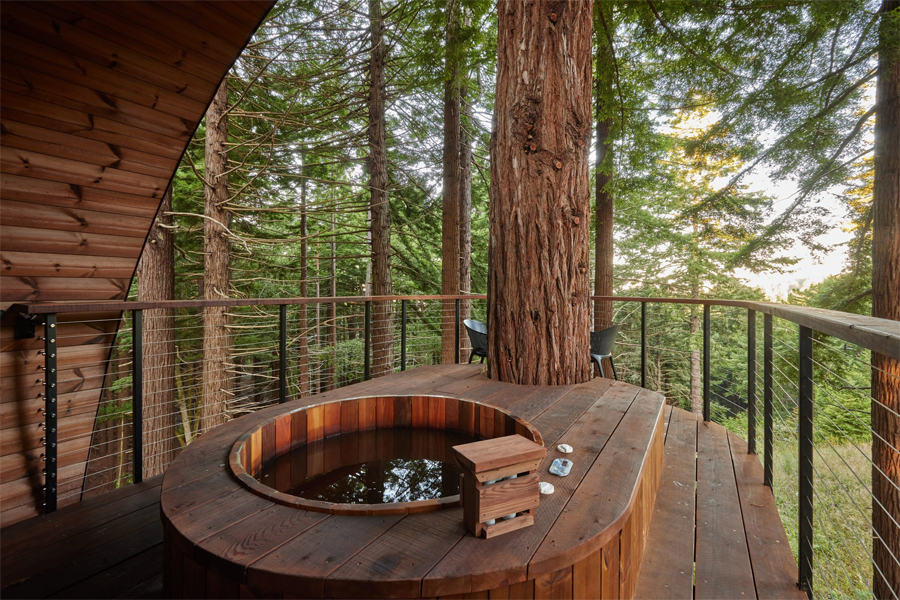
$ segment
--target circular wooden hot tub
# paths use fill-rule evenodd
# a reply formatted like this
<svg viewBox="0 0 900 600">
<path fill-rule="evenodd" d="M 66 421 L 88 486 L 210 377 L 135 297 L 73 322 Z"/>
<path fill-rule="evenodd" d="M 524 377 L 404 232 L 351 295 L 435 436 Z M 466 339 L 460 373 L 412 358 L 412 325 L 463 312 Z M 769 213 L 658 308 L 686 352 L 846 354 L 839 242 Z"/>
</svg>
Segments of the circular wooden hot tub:
<svg viewBox="0 0 900 600">
<path fill-rule="evenodd" d="M 271 408 L 238 419 L 205 434 L 180 454 L 164 476 L 161 501 L 165 538 L 165 588 L 169 597 L 419 598 L 469 594 L 511 597 L 632 597 L 662 460 L 664 399 L 656 393 L 602 378 L 577 386 L 543 387 L 516 386 L 489 381 L 475 365 L 421 368 Z M 281 492 L 259 480 L 265 464 L 308 444 L 331 450 L 290 454 L 304 459 L 273 477 L 305 477 L 328 472 L 343 451 L 345 464 L 380 455 L 378 432 L 401 428 L 425 428 L 460 432 L 486 439 L 517 433 L 548 446 L 548 456 L 537 472 L 557 488 L 553 495 L 543 496 L 533 526 L 487 540 L 467 534 L 457 496 L 390 504 L 330 503 Z M 566 479 L 547 474 L 560 442 L 574 446 L 572 471 Z M 371 432 L 372 444 L 323 444 L 357 432 Z"/>
<path fill-rule="evenodd" d="M 314 451 L 299 454 L 304 464 L 278 470 L 277 477 L 310 478 L 333 471 L 340 466 L 387 459 L 404 453 L 395 453 L 384 436 L 378 438 L 377 433 L 410 428 L 461 432 L 482 440 L 517 434 L 542 444 L 541 435 L 526 422 L 498 408 L 458 398 L 430 396 L 389 396 L 336 400 L 313 406 L 296 408 L 273 418 L 241 436 L 234 444 L 229 459 L 229 467 L 234 476 L 256 495 L 280 504 L 311 511 L 353 516 L 405 514 L 425 512 L 460 506 L 459 494 L 419 501 L 375 504 L 326 502 L 284 493 L 258 480 L 264 465 L 300 448 L 314 445 Z M 442 447 L 432 451 L 430 456 L 452 463 L 454 458 Z M 377 434 L 361 438 L 349 435 L 369 431 Z M 352 439 L 353 444 L 341 444 L 341 437 Z M 425 447 L 418 455 L 429 455 Z M 289 488 L 289 483 L 278 487 Z"/>
</svg>

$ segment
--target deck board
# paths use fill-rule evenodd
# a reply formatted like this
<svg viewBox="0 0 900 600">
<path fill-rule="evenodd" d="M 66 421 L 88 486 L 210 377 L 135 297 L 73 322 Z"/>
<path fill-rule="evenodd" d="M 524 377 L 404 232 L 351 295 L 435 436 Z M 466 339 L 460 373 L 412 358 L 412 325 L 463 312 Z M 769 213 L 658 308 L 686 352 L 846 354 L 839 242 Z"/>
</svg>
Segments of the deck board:
<svg viewBox="0 0 900 600">
<path fill-rule="evenodd" d="M 763 468 L 757 456 L 747 453 L 747 442 L 729 432 L 728 437 L 731 450 L 749 552 L 755 573 L 766 574 L 755 578 L 756 590 L 759 599 L 780 598 L 806 599 L 807 595 L 796 586 L 797 572 L 796 563 L 783 527 L 780 522 L 772 519 L 770 515 L 777 514 L 774 496 L 768 488 L 759 484 L 763 479 Z"/>
<path fill-rule="evenodd" d="M 664 463 L 649 533 L 646 550 L 636 592 L 637 597 L 663 600 L 692 598 L 693 592 L 696 460 L 696 450 L 698 421 L 696 415 L 675 408 L 671 415 L 666 438 Z M 666 526 L 654 526 L 663 522 Z M 671 548 L 679 548 L 676 553 Z"/>
<path fill-rule="evenodd" d="M 700 422 L 696 415 L 676 408 L 672 410 L 666 440 L 666 456 L 635 597 L 641 599 L 691 598 L 806 598 L 796 585 L 797 563 L 793 556 L 770 489 L 763 485 L 763 471 L 758 457 L 747 453 L 747 443 L 717 424 Z M 696 569 L 696 588 L 693 583 Z"/>
<path fill-rule="evenodd" d="M 719 597 L 761 597 L 803 597 L 794 584 L 796 567 L 774 505 L 771 492 L 761 484 L 761 467 L 756 456 L 746 454 L 746 443 L 715 424 L 700 424 L 695 416 L 678 409 L 667 410 L 666 455 L 636 594 L 638 598 L 695 598 L 692 578 L 695 535 L 712 540 L 716 534 L 703 530 L 705 521 L 729 524 L 738 534 L 726 546 L 716 545 L 700 557 L 707 563 L 698 565 L 698 580 L 707 577 L 705 593 Z M 148 598 L 161 596 L 163 560 L 158 513 L 160 486 L 158 477 L 3 529 L 0 535 L 3 597 L 75 597 Z M 747 562 L 724 568 L 723 546 L 747 557 Z M 697 444 L 702 444 L 701 456 L 708 464 L 696 499 L 693 489 L 698 483 Z M 709 494 L 721 497 L 723 488 L 730 489 L 726 515 L 722 497 L 715 498 L 720 514 L 712 520 Z M 699 532 L 695 533 L 693 514 L 696 502 L 706 503 Z M 452 377 L 431 372 L 430 381 L 449 382 Z M 534 420 L 553 421 L 553 411 L 545 409 L 543 418 L 533 415 Z M 41 555 L 54 557 L 53 563 L 39 560 Z M 716 579 L 709 579 L 708 572 L 715 571 Z"/>
</svg>

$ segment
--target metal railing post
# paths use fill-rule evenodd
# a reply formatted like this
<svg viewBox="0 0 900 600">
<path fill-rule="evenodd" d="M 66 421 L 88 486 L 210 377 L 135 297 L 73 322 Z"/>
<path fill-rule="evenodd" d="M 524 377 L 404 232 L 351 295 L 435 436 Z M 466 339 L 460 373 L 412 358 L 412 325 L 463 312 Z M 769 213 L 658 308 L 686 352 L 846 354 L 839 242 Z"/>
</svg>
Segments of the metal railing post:
<svg viewBox="0 0 900 600">
<path fill-rule="evenodd" d="M 703 317 L 703 367 L 702 365 L 703 387 L 702 391 L 703 397 L 703 421 L 711 421 L 710 392 L 710 351 L 710 330 L 711 308 L 709 304 L 704 304 Z"/>
<path fill-rule="evenodd" d="M 364 380 L 369 380 L 370 378 L 371 355 L 370 354 L 371 330 L 371 301 L 365 301 L 364 332 Z"/>
<path fill-rule="evenodd" d="M 58 442 L 57 421 L 57 317 L 56 313 L 45 314 L 44 329 L 44 370 L 42 383 L 44 387 L 43 438 L 44 451 L 42 457 L 44 463 L 43 472 L 45 477 L 44 490 L 44 506 L 47 513 L 54 512 L 57 507 Z"/>
<path fill-rule="evenodd" d="M 748 453 L 752 454 L 756 454 L 756 365 L 756 312 L 752 309 L 748 309 L 747 348 L 747 374 L 748 378 L 747 395 L 748 427 Z"/>
<path fill-rule="evenodd" d="M 646 387 L 646 302 L 641 301 L 641 306 L 641 383 L 641 387 Z"/>
<path fill-rule="evenodd" d="M 401 371 L 406 371 L 407 339 L 407 300 L 401 300 L 401 363 L 400 367 Z"/>
<path fill-rule="evenodd" d="M 813 348 L 812 329 L 800 325 L 799 332 L 799 476 L 799 543 L 798 548 L 799 586 L 811 599 L 813 588 Z"/>
<path fill-rule="evenodd" d="M 287 305 L 282 305 L 279 305 L 279 403 L 286 403 L 287 399 Z"/>
<path fill-rule="evenodd" d="M 455 364 L 460 364 L 460 300 L 456 298 L 455 303 Z"/>
<path fill-rule="evenodd" d="M 133 483 L 139 483 L 143 481 L 143 345 L 142 330 L 143 318 L 142 309 L 132 310 L 133 341 L 132 390 L 132 428 L 133 450 Z"/>
<path fill-rule="evenodd" d="M 773 488 L 774 425 L 773 398 L 773 316 L 767 312 L 764 316 L 764 485 Z"/>
</svg>

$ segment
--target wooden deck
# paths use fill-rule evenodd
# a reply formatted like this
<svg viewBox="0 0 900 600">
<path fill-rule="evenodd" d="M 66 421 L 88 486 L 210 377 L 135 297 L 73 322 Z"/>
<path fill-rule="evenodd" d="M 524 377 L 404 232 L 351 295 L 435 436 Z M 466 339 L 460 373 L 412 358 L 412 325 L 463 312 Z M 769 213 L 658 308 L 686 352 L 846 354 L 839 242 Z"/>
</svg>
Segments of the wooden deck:
<svg viewBox="0 0 900 600">
<path fill-rule="evenodd" d="M 746 454 L 746 444 L 717 425 L 699 422 L 689 413 L 676 409 L 667 411 L 665 459 L 636 591 L 637 598 L 760 598 L 805 597 L 795 586 L 796 566 L 769 490 L 762 485 L 762 469 L 756 456 Z M 3 598 L 40 597 L 152 598 L 162 596 L 163 547 L 160 517 L 160 483 L 159 478 L 135 485 L 0 530 L 0 585 Z"/>
<path fill-rule="evenodd" d="M 674 407 L 669 413 L 666 434 L 664 463 L 635 598 L 643 599 L 768 598 L 807 598 L 796 586 L 797 567 L 776 508 L 772 492 L 763 483 L 763 469 L 757 456 L 748 454 L 746 442 L 715 423 L 699 421 L 696 415 Z"/>
<path fill-rule="evenodd" d="M 633 596 L 664 454 L 665 400 L 660 394 L 622 382 L 602 378 L 570 386 L 523 386 L 488 380 L 478 364 L 421 367 L 268 408 L 215 429 L 184 450 L 167 470 L 161 489 L 168 593 L 175 597 L 234 597 L 246 592 L 264 597 L 358 598 L 362 596 L 401 598 L 478 596 L 487 597 L 621 598 Z M 339 443 L 340 433 L 407 427 L 445 429 L 488 439 L 518 432 L 528 437 L 525 422 L 535 429 L 549 450 L 536 473 L 557 488 L 534 510 L 532 525 L 509 534 L 479 540 L 465 532 L 463 513 L 454 496 L 404 505 L 346 505 L 312 501 L 266 490 L 248 474 L 295 445 L 335 436 L 331 452 L 310 451 L 305 460 L 290 462 L 292 476 L 335 469 L 342 462 L 352 464 L 376 450 L 377 438 L 370 437 L 366 446 Z M 572 471 L 563 479 L 547 472 L 560 443 L 572 445 Z"/>
</svg>

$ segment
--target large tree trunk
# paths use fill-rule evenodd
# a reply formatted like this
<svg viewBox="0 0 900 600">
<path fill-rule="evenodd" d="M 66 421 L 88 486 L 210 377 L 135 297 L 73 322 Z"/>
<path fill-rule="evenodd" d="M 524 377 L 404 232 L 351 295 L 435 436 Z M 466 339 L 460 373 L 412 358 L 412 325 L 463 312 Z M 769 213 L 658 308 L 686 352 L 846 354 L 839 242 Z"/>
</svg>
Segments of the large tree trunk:
<svg viewBox="0 0 900 600">
<path fill-rule="evenodd" d="M 591 99 L 591 62 L 592 2 L 498 1 L 499 22 L 498 69 L 491 153 L 490 253 L 488 292 L 488 370 L 490 377 L 504 382 L 532 385 L 557 385 L 583 383 L 590 378 L 589 334 L 591 323 L 589 267 L 589 218 L 590 206 L 588 153 L 592 124 Z"/>
<path fill-rule="evenodd" d="M 603 171 L 601 165 L 607 152 L 611 152 L 611 141 L 609 134 L 611 120 L 602 120 L 597 123 L 597 148 L 595 230 L 595 271 L 594 296 L 612 296 L 614 292 L 613 277 L 613 260 L 614 256 L 613 239 L 613 219 L 614 215 L 613 196 L 607 185 L 612 179 L 611 174 Z M 610 327 L 613 322 L 613 301 L 596 301 L 594 307 L 594 329 L 598 331 Z"/>
<path fill-rule="evenodd" d="M 369 71 L 369 123 L 368 127 L 369 159 L 373 284 L 373 294 L 377 296 L 388 296 L 392 294 L 390 227 L 390 213 L 387 172 L 385 100 L 385 68 L 386 52 L 383 36 L 384 25 L 381 8 L 381 0 L 368 0 L 369 16 L 372 43 Z M 372 353 L 371 376 L 376 377 L 390 373 L 392 369 L 392 325 L 391 302 L 374 302 L 372 306 Z"/>
<path fill-rule="evenodd" d="M 700 334 L 700 318 L 698 314 L 698 305 L 690 305 L 690 338 L 691 350 L 690 359 L 691 363 L 690 378 L 690 408 L 692 413 L 703 416 L 703 409 L 702 384 L 700 350 L 698 346 L 703 343 Z M 691 285 L 691 298 L 695 299 L 699 298 L 699 282 L 695 280 Z"/>
<path fill-rule="evenodd" d="M 174 312 L 170 309 L 145 311 L 143 326 L 143 382 L 144 455 L 143 464 L 144 477 L 152 477 L 161 474 L 172 460 L 179 445 L 175 435 L 175 389 L 173 384 L 175 377 L 175 325 Z M 175 300 L 174 250 L 171 187 L 164 195 L 148 237 L 138 265 L 138 302 Z"/>
<path fill-rule="evenodd" d="M 900 195 L 900 47 L 896 44 L 900 38 L 900 0 L 882 0 L 879 36 L 881 42 L 876 90 L 877 118 L 875 128 L 875 167 L 873 197 L 873 316 L 900 321 Z M 900 447 L 900 419 L 896 416 L 900 409 L 900 361 L 877 353 L 872 353 L 872 389 L 873 401 L 871 406 L 873 471 L 872 476 L 873 498 L 873 555 L 876 567 L 873 592 L 876 598 L 892 598 L 900 593 L 900 570 L 894 557 L 900 555 L 900 531 L 893 520 L 900 512 L 900 494 L 894 484 L 900 480 L 900 454 L 894 449 Z"/>
<path fill-rule="evenodd" d="M 612 60 L 606 31 L 599 31 L 598 36 L 598 56 L 599 74 L 597 84 L 597 113 L 595 169 L 595 273 L 594 296 L 612 296 L 614 292 L 613 277 L 614 248 L 613 243 L 613 221 L 614 213 L 612 192 L 609 185 L 612 179 L 612 143 L 611 130 L 613 123 L 607 113 L 608 109 L 604 100 L 611 95 L 612 83 L 611 72 L 606 66 Z M 613 303 L 609 301 L 594 301 L 594 329 L 598 331 L 610 327 L 613 323 Z M 611 3 L 601 2 L 599 8 L 602 18 L 601 23 L 611 28 L 612 24 Z"/>
<path fill-rule="evenodd" d="M 206 114 L 205 165 L 205 179 L 204 260 L 204 298 L 209 300 L 227 298 L 229 294 L 230 274 L 230 244 L 226 231 L 231 216 L 224 206 L 228 196 L 227 175 L 227 80 L 223 80 Z M 229 374 L 232 339 L 231 340 L 229 309 L 225 307 L 209 307 L 204 309 L 204 349 L 201 420 L 202 432 L 224 423 L 226 402 L 230 396 L 232 381 Z"/>
<path fill-rule="evenodd" d="M 695 349 L 690 352 L 690 389 L 689 393 L 690 409 L 694 414 L 702 416 L 703 412 L 701 369 L 701 365 L 700 350 Z"/>
<path fill-rule="evenodd" d="M 326 384 L 326 391 L 337 388 L 337 371 L 336 367 L 337 361 L 337 311 L 335 302 L 328 303 L 328 324 L 327 331 L 329 348 L 331 348 L 331 359 L 327 364 L 326 371 L 324 376 Z M 337 297 L 337 284 L 335 227 L 335 217 L 333 211 L 330 217 L 331 249 L 330 268 L 329 277 L 331 285 L 331 298 Z"/>
<path fill-rule="evenodd" d="M 310 393 L 308 333 L 308 305 L 301 303 L 298 307 L 298 317 L 299 323 L 298 342 L 299 392 L 300 397 L 307 397 Z M 301 187 L 300 194 L 301 216 L 301 226 L 300 295 L 305 299 L 308 295 L 308 252 L 307 213 L 306 209 L 307 201 L 307 183 L 303 166 L 301 166 Z M 305 166 L 306 159 L 305 155 L 300 159 Z"/>
<path fill-rule="evenodd" d="M 443 190 L 442 223 L 442 294 L 447 295 L 458 295 L 460 291 L 459 253 L 460 249 L 459 230 L 460 204 L 460 129 L 461 125 L 459 71 L 457 44 L 460 23 L 458 2 L 447 2 L 445 53 L 445 71 L 443 117 Z M 442 332 L 441 357 L 444 364 L 453 363 L 456 356 L 456 342 L 455 301 L 446 299 L 442 304 Z"/>
<path fill-rule="evenodd" d="M 460 294 L 469 294 L 471 290 L 471 202 L 472 159 L 471 140 L 468 133 L 468 128 L 471 121 L 471 112 L 466 100 L 467 90 L 463 85 L 460 89 L 461 112 L 462 114 L 460 131 L 459 230 L 459 282 Z M 468 361 L 471 346 L 463 322 L 471 317 L 471 301 L 464 300 L 460 302 L 460 318 L 461 362 Z"/>
</svg>

